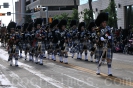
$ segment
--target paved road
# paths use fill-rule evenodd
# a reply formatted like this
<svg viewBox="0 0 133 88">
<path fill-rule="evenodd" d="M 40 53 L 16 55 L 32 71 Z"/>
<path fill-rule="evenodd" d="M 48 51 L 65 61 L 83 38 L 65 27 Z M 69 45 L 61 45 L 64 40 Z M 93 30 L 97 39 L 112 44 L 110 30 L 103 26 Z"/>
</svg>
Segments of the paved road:
<svg viewBox="0 0 133 88">
<path fill-rule="evenodd" d="M 108 77 L 107 74 L 107 66 L 106 64 L 102 65 L 101 72 L 103 73 L 99 76 L 97 76 L 95 72 L 96 72 L 96 67 L 97 67 L 96 63 L 86 62 L 83 60 L 79 60 L 69 57 L 69 63 L 68 65 L 60 63 L 59 61 L 54 62 L 54 61 L 46 59 L 43 60 L 44 65 L 42 66 L 39 65 L 29 61 L 25 61 L 24 59 L 19 59 L 19 67 L 9 66 L 9 62 L 7 61 L 8 55 L 6 50 L 2 48 L 0 48 L 0 88 L 133 88 L 133 56 L 129 55 L 119 54 L 114 54 L 113 63 L 113 68 L 112 70 L 114 77 Z M 57 60 L 59 60 L 58 57 Z"/>
</svg>

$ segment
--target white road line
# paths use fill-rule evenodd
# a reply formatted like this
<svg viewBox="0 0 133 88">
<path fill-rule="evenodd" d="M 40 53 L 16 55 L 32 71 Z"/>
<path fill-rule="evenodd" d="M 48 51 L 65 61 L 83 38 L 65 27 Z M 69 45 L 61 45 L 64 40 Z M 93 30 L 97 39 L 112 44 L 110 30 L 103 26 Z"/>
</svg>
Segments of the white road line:
<svg viewBox="0 0 133 88">
<path fill-rule="evenodd" d="M 35 71 L 31 69 L 32 67 L 23 63 L 19 62 L 19 66 L 20 65 L 25 69 L 30 72 L 42 79 L 49 83 L 50 84 L 51 84 L 56 87 L 61 88 L 73 88 L 71 87 L 67 86 L 60 82 L 49 77 L 44 75 L 44 74 L 39 73 L 39 71 Z M 6 56 L 2 54 L 0 54 L 0 58 L 7 61 L 8 57 L 8 53 Z M 4 54 L 7 53 L 7 52 L 1 49 L 0 48 L 0 52 L 3 52 Z M 30 69 L 29 70 L 29 68 L 30 68 Z"/>
<path fill-rule="evenodd" d="M 86 82 L 81 80 L 69 75 L 62 73 L 61 74 L 75 80 L 82 83 L 95 88 L 100 88 L 96 86 L 95 86 L 90 83 L 90 84 Z M 54 71 L 57 73 L 61 73 L 59 72 L 58 72 L 52 69 Z M 70 69 L 68 70 L 72 70 L 74 69 Z M 59 69 L 59 68 L 58 67 L 58 69 Z M 61 68 L 61 70 L 62 70 L 62 69 Z M 75 72 L 75 74 L 76 74 L 76 73 Z M 77 72 L 77 74 L 78 74 L 78 73 Z M 78 84 L 78 83 L 77 82 L 77 84 Z"/>
<path fill-rule="evenodd" d="M 9 76 L 15 79 L 11 81 L 15 82 L 13 81 L 17 80 L 20 81 L 21 79 L 18 75 L 11 71 L 10 72 Z M 22 82 L 18 82 L 17 85 L 22 87 L 23 88 L 28 88 L 22 84 L 19 84 Z M 30 82 L 32 86 L 34 86 L 36 88 L 41 88 L 41 87 L 37 85 L 32 83 L 33 82 Z M 0 67 L 5 70 L 5 69 L 9 69 L 0 64 Z M 10 87 L 13 88 L 17 88 L 15 87 Z M 14 83 L 14 85 L 15 85 L 15 84 Z"/>
<path fill-rule="evenodd" d="M 65 85 L 62 85 L 64 84 L 59 81 L 53 79 L 49 77 L 44 75 L 45 74 L 41 74 L 39 71 L 35 71 L 31 69 L 25 67 L 24 69 L 25 69 L 37 76 L 49 83 L 56 87 L 61 88 L 73 88 Z"/>
<path fill-rule="evenodd" d="M 0 82 L 2 80 L 2 82 L 4 82 L 4 83 L 2 83 L 2 85 L 10 85 L 11 86 L 11 88 L 17 88 L 17 87 L 14 87 L 14 84 L 10 83 L 10 82 L 3 73 L 2 76 L 0 76 Z M 12 77 L 12 78 L 18 78 L 19 76 L 16 74 L 14 72 L 10 71 L 11 74 L 9 74 L 11 78 Z M 0 67 L 5 70 L 5 69 L 8 69 L 2 65 L 0 64 Z M 26 88 L 25 86 L 22 85 L 20 83 L 19 86 L 21 86 L 22 88 Z M 3 80 L 3 77 L 5 80 Z M 12 75 L 13 74 L 13 75 Z M 1 77 L 2 77 L 2 78 Z M 10 87 L 9 88 L 10 88 Z"/>
<path fill-rule="evenodd" d="M 76 78 L 66 74 L 63 74 L 63 75 L 73 79 L 83 83 L 84 84 L 85 84 L 91 87 L 98 88 L 100 87 L 98 87 L 88 83 Z"/>
<path fill-rule="evenodd" d="M 5 86 L 3 85 L 7 86 L 5 85 L 10 86 L 12 85 L 10 82 L 2 72 L 0 72 L 0 81 L 1 85 Z"/>
</svg>

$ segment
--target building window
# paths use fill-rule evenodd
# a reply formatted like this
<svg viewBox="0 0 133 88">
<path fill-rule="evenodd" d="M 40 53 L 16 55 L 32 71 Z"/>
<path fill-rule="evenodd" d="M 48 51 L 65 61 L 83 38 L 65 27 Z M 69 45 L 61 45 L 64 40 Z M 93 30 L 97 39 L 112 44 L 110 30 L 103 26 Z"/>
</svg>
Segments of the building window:
<svg viewBox="0 0 133 88">
<path fill-rule="evenodd" d="M 127 6 L 127 9 L 129 9 L 129 6 Z"/>
<path fill-rule="evenodd" d="M 133 25 L 133 4 L 131 7 L 131 25 Z"/>
<path fill-rule="evenodd" d="M 125 6 L 125 27 L 128 28 L 129 28 L 129 25 L 133 25 L 133 19 L 132 21 L 133 17 L 133 5 L 129 5 L 131 6 Z"/>
</svg>

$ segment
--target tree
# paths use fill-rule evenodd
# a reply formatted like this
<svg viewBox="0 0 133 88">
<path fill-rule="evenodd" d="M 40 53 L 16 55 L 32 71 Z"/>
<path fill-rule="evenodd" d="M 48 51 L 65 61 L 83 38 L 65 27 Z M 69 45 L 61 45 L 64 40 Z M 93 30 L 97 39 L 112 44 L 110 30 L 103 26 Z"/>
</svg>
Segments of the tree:
<svg viewBox="0 0 133 88">
<path fill-rule="evenodd" d="M 87 9 L 84 9 L 83 13 L 84 15 L 84 21 L 87 25 L 86 26 L 88 26 L 89 23 L 94 19 L 91 17 L 92 11 Z"/>
<path fill-rule="evenodd" d="M 73 10 L 71 18 L 72 19 L 79 21 L 79 14 L 77 9 L 73 9 Z"/>
<path fill-rule="evenodd" d="M 25 15 L 24 19 L 26 20 L 24 21 L 29 23 L 32 22 L 31 15 Z M 26 13 L 31 13 L 31 11 L 28 7 L 28 11 L 27 9 Z"/>
<path fill-rule="evenodd" d="M 88 0 L 90 12 L 90 17 L 91 15 L 92 20 L 94 20 L 93 15 L 92 2 L 92 0 Z"/>
<path fill-rule="evenodd" d="M 70 14 L 64 13 L 60 14 L 62 15 L 56 15 L 52 18 L 55 19 L 59 19 L 57 20 L 66 19 L 67 20 L 68 19 L 68 15 Z"/>
<path fill-rule="evenodd" d="M 114 0 L 110 0 L 110 2 L 109 6 L 103 11 L 106 12 L 109 14 L 108 25 L 112 27 L 117 28 L 117 18 L 116 5 Z"/>
</svg>

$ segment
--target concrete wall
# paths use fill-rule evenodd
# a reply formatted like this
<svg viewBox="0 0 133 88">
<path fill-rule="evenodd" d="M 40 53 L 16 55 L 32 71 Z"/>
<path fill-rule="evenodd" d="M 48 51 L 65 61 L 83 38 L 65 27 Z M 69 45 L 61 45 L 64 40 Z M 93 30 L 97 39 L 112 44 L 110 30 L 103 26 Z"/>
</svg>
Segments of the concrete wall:
<svg viewBox="0 0 133 88">
<path fill-rule="evenodd" d="M 25 3 L 26 5 L 25 0 L 20 0 L 21 2 L 21 13 L 26 13 L 25 12 Z M 23 24 L 25 20 L 24 19 L 25 15 L 23 14 L 21 15 L 22 21 Z"/>
<path fill-rule="evenodd" d="M 33 2 L 25 7 L 27 8 L 25 9 L 31 8 L 29 9 L 34 9 L 35 8 L 39 5 L 44 6 L 42 7 L 51 6 L 74 6 L 74 1 L 72 0 L 53 0 L 55 1 L 51 0 L 38 0 L 34 2 Z M 70 17 L 71 13 L 72 15 L 72 10 L 58 10 L 54 11 L 48 11 L 48 17 L 54 17 L 55 15 L 59 15 L 63 13 L 68 13 Z M 45 12 L 41 10 L 42 11 L 35 12 L 34 15 L 35 15 L 35 19 L 40 17 L 45 18 L 46 18 L 46 12 Z M 79 0 L 77 0 L 77 5 L 79 5 Z"/>
<path fill-rule="evenodd" d="M 21 3 L 22 2 L 19 1 L 15 2 L 15 13 L 21 13 Z M 15 20 L 17 24 L 20 24 L 21 20 L 22 19 L 21 14 L 15 14 Z"/>
<path fill-rule="evenodd" d="M 120 27 L 125 28 L 125 22 L 124 24 L 125 20 L 124 16 L 125 18 L 124 13 L 124 6 L 131 5 L 133 5 L 133 0 L 115 0 L 115 2 L 117 7 L 117 11 L 118 25 L 118 29 Z M 97 17 L 98 13 L 100 13 L 100 11 L 106 9 L 108 7 L 110 0 L 100 0 L 92 2 L 92 6 L 94 11 L 95 16 Z M 85 8 L 89 9 L 89 4 L 82 4 L 84 5 L 81 5 L 78 7 L 78 11 L 79 13 L 85 9 Z M 80 19 L 80 22 L 84 20 L 83 19 L 82 17 L 84 16 L 80 14 L 80 16 L 82 16 Z M 121 8 L 118 8 L 118 4 L 122 5 L 121 6 Z M 97 7 L 98 11 L 96 13 L 96 9 Z"/>
<path fill-rule="evenodd" d="M 20 25 L 23 23 L 24 23 L 24 19 L 25 15 L 20 13 L 25 13 L 25 0 L 17 0 L 19 1 L 15 2 L 15 11 L 17 14 L 15 14 L 16 19 L 16 23 Z M 18 13 L 19 13 L 20 14 L 18 14 Z"/>
<path fill-rule="evenodd" d="M 72 0 L 53 0 L 55 1 L 51 0 L 40 0 L 40 4 L 43 6 L 63 6 L 74 5 L 74 1 Z M 77 0 L 77 5 L 79 5 L 79 0 Z"/>
<path fill-rule="evenodd" d="M 55 1 L 51 0 L 38 0 L 34 2 L 33 2 L 30 4 L 26 6 L 26 9 L 30 8 L 31 9 L 35 8 L 36 7 L 38 6 L 36 5 L 49 6 L 70 6 L 74 5 L 74 1 L 72 0 L 53 0 Z M 79 0 L 77 0 L 77 5 L 79 5 Z"/>
<path fill-rule="evenodd" d="M 110 0 L 100 0 L 92 2 L 92 7 L 95 15 L 93 16 L 97 17 L 98 13 L 100 13 L 100 11 L 108 7 L 109 1 Z M 79 13 L 85 9 L 88 9 L 89 11 L 89 4 L 88 3 L 78 6 L 78 11 Z M 82 14 L 79 15 L 81 16 L 80 19 L 81 17 L 80 22 L 83 21 L 84 18 Z M 96 7 L 97 9 L 99 11 L 96 11 Z"/>
<path fill-rule="evenodd" d="M 20 2 L 15 2 L 15 13 L 20 13 L 19 12 L 19 7 L 18 9 L 19 3 Z M 17 14 L 15 16 L 15 22 L 18 23 L 19 21 L 19 15 Z"/>
</svg>

